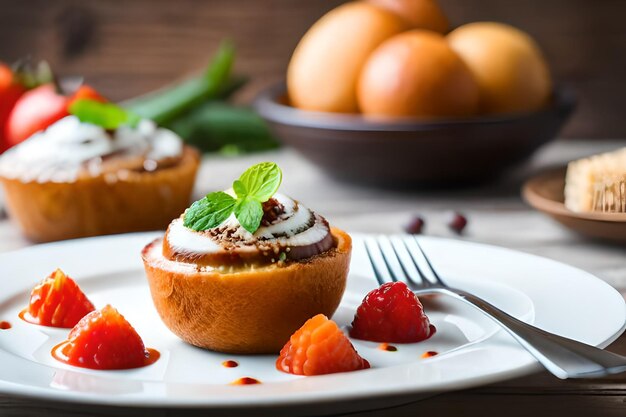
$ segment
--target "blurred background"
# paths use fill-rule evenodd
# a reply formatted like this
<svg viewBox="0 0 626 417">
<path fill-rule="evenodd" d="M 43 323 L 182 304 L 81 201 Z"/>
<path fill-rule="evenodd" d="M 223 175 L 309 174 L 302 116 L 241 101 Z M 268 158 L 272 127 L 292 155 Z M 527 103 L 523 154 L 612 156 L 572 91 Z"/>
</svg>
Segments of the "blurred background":
<svg viewBox="0 0 626 417">
<path fill-rule="evenodd" d="M 228 35 L 234 40 L 238 48 L 237 71 L 250 77 L 251 81 L 236 99 L 241 102 L 249 102 L 261 88 L 282 78 L 291 54 L 301 36 L 322 14 L 343 2 L 339 0 L 134 0 L 130 1 L 62 0 L 0 0 L 0 61 L 11 62 L 28 53 L 48 60 L 59 75 L 81 74 L 95 87 L 113 100 L 125 99 L 157 88 L 205 66 L 221 39 Z M 626 0 L 439 0 L 453 27 L 470 21 L 495 20 L 518 26 L 534 37 L 542 47 L 556 80 L 572 86 L 578 93 L 580 100 L 577 112 L 561 133 L 562 138 L 617 138 L 626 136 L 626 119 L 623 114 L 626 103 L 626 28 L 622 20 L 626 12 Z"/>
</svg>

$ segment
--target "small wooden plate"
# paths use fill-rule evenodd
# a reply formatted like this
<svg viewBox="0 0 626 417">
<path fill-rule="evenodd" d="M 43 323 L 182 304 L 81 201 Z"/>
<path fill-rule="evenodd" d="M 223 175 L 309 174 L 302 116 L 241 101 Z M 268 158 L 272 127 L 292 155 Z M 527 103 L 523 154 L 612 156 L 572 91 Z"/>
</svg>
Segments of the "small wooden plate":
<svg viewBox="0 0 626 417">
<path fill-rule="evenodd" d="M 533 177 L 524 184 L 522 191 L 523 197 L 531 206 L 553 218 L 568 228 L 584 236 L 620 244 L 626 245 L 626 214 L 594 213 L 576 213 L 569 210 L 564 206 L 565 166 L 557 169 L 550 170 Z"/>
</svg>

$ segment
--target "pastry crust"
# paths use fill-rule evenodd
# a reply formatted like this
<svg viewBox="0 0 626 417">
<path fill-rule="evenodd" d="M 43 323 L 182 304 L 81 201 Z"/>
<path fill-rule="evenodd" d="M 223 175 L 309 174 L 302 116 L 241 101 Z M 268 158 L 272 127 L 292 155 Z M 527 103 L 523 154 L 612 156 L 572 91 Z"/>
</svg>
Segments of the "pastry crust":
<svg viewBox="0 0 626 417">
<path fill-rule="evenodd" d="M 164 229 L 172 219 L 184 211 L 188 206 L 199 163 L 199 153 L 192 148 L 185 146 L 180 161 L 174 165 L 150 172 L 142 172 L 123 170 L 116 175 L 111 173 L 90 177 L 83 177 L 71 182 L 41 182 L 33 181 L 25 182 L 18 179 L 0 177 L 0 181 L 4 186 L 6 201 L 10 214 L 18 222 L 27 238 L 37 242 L 43 242 L 91 236 L 158 229 Z"/>
<path fill-rule="evenodd" d="M 306 260 L 229 273 L 199 270 L 190 265 L 168 260 L 162 254 L 162 239 L 158 239 L 145 247 L 142 255 L 154 304 L 163 321 L 170 330 L 185 341 L 196 346 L 222 352 L 252 354 L 277 353 L 293 333 L 310 317 L 322 313 L 329 317 L 336 311 L 345 290 L 352 245 L 350 236 L 339 229 L 330 228 L 336 246 L 329 250 Z"/>
</svg>

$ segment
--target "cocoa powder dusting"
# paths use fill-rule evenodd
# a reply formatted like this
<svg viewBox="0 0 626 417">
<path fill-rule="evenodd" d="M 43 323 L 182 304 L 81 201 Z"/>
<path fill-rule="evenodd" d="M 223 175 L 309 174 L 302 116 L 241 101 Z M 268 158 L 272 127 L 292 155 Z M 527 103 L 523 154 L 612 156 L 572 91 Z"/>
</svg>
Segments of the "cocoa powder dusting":
<svg viewBox="0 0 626 417">
<path fill-rule="evenodd" d="M 281 215 L 285 213 L 285 209 L 284 205 L 274 198 L 270 198 L 269 200 L 262 204 L 263 212 L 264 213 L 261 221 L 261 225 L 266 227 L 270 225 L 278 219 Z"/>
</svg>

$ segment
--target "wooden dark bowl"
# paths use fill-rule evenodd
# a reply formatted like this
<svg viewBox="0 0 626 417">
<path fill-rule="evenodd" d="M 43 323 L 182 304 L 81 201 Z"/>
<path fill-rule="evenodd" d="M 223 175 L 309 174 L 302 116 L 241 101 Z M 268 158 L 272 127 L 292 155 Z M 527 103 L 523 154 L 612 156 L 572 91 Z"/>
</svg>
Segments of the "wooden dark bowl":
<svg viewBox="0 0 626 417">
<path fill-rule="evenodd" d="M 562 167 L 544 172 L 532 178 L 525 183 L 522 192 L 524 198 L 530 205 L 548 215 L 566 227 L 582 235 L 592 238 L 619 244 L 626 245 L 626 214 L 616 213 L 576 213 L 567 209 L 564 204 L 564 192 L 566 168 Z"/>
<path fill-rule="evenodd" d="M 528 114 L 486 116 L 455 120 L 420 121 L 413 119 L 373 120 L 357 114 L 340 114 L 304 111 L 288 105 L 284 83 L 271 87 L 259 94 L 255 102 L 256 109 L 283 142 L 296 149 L 331 175 L 364 183 L 395 184 L 459 184 L 495 178 L 505 169 L 528 158 L 537 148 L 554 138 L 575 107 L 575 98 L 572 92 L 561 88 L 556 90 L 551 104 L 543 110 Z"/>
</svg>

